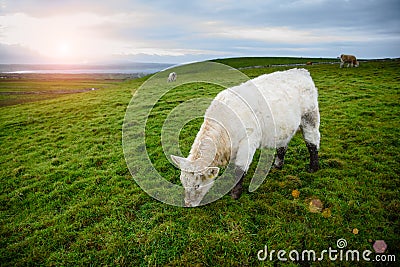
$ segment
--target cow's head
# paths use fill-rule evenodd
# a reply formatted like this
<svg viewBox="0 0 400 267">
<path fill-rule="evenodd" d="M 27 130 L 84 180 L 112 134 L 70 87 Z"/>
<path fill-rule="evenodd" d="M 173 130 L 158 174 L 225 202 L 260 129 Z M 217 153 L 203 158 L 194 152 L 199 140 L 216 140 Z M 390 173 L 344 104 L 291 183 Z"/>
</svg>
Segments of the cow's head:
<svg viewBox="0 0 400 267">
<path fill-rule="evenodd" d="M 172 161 L 180 168 L 181 172 L 180 179 L 182 184 L 185 189 L 185 199 L 184 199 L 186 207 L 193 207 L 198 206 L 205 195 L 209 190 L 213 184 L 215 179 L 218 175 L 219 171 L 219 167 L 204 167 L 204 163 L 200 161 L 192 161 L 186 158 L 171 155 Z"/>
</svg>

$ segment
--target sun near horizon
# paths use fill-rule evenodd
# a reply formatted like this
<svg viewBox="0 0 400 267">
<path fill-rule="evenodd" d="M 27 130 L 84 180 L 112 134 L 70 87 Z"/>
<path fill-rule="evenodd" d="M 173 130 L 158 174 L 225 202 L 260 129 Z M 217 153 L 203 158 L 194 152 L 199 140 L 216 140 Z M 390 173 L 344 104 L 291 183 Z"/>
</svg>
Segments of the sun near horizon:
<svg viewBox="0 0 400 267">
<path fill-rule="evenodd" d="M 88 13 L 64 14 L 40 18 L 21 13 L 16 13 L 3 17 L 0 21 L 4 29 L 14 29 L 11 31 L 4 31 L 2 36 L 0 36 L 0 40 L 11 47 L 13 46 L 21 51 L 25 50 L 30 52 L 32 56 L 43 63 L 58 64 L 79 64 L 102 60 L 106 57 L 119 52 L 121 45 L 111 38 L 103 38 L 108 35 L 99 25 L 105 25 L 106 17 Z"/>
<path fill-rule="evenodd" d="M 56 56 L 55 54 L 56 57 L 63 58 L 67 57 L 71 55 L 71 52 L 73 52 L 68 42 L 62 42 L 58 44 L 57 51 L 58 52 Z"/>
</svg>

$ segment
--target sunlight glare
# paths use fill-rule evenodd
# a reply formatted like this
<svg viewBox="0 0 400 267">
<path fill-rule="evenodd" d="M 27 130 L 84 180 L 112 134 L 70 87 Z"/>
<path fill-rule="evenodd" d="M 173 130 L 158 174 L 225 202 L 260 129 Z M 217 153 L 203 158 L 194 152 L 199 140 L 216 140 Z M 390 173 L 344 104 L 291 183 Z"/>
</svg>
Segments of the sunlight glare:
<svg viewBox="0 0 400 267">
<path fill-rule="evenodd" d="M 71 51 L 70 45 L 67 43 L 63 42 L 58 45 L 58 47 L 57 51 L 59 56 L 61 57 L 65 57 L 69 55 Z"/>
</svg>

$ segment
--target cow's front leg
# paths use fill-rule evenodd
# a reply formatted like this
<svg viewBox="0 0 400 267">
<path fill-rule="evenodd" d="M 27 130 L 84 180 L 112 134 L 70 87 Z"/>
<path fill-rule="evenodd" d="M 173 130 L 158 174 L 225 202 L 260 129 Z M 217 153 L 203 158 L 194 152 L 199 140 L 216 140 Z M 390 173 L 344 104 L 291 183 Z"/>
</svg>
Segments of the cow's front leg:
<svg viewBox="0 0 400 267">
<path fill-rule="evenodd" d="M 288 147 L 286 146 L 282 147 L 277 148 L 277 154 L 275 159 L 274 166 L 277 169 L 282 169 L 284 162 L 284 158 Z"/>
<path fill-rule="evenodd" d="M 243 181 L 245 174 L 249 168 L 250 165 L 254 155 L 256 148 L 255 142 L 252 142 L 246 139 L 240 143 L 235 162 L 235 181 L 237 181 L 235 186 L 231 191 L 231 196 L 234 200 L 239 199 L 243 191 Z"/>
<path fill-rule="evenodd" d="M 231 197 L 236 200 L 239 199 L 243 191 L 243 180 L 246 172 L 245 171 L 241 169 L 241 167 L 236 166 L 235 171 L 235 180 L 238 181 L 234 188 L 231 191 Z"/>
</svg>

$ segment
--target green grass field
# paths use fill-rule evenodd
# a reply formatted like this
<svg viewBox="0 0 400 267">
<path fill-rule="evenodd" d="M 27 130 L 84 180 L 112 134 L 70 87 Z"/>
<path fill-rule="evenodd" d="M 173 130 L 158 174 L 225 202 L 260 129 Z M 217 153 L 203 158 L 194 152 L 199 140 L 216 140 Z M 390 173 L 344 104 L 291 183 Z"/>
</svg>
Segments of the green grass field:
<svg viewBox="0 0 400 267">
<path fill-rule="evenodd" d="M 373 250 L 375 240 L 384 240 L 387 245 L 386 256 L 395 255 L 397 265 L 400 260 L 400 153 L 399 149 L 400 107 L 400 61 L 363 62 L 359 68 L 340 68 L 337 64 L 307 66 L 319 91 L 321 126 L 320 170 L 314 174 L 307 173 L 308 151 L 299 133 L 291 142 L 282 171 L 273 170 L 258 190 L 252 193 L 245 192 L 237 202 L 227 196 L 206 206 L 188 209 L 166 205 L 148 196 L 134 181 L 127 168 L 122 147 L 122 127 L 126 109 L 133 94 L 147 78 L 128 80 L 87 77 L 78 80 L 67 76 L 38 79 L 0 80 L 0 93 L 15 90 L 32 91 L 60 90 L 94 88 L 99 90 L 76 93 L 51 95 L 50 99 L 38 95 L 25 101 L 8 94 L 1 94 L 0 121 L 1 166 L 0 175 L 0 266 L 88 266 L 272 266 L 281 264 L 291 266 L 372 266 L 377 263 L 336 261 L 306 262 L 279 262 L 275 252 L 273 260 L 258 261 L 257 254 L 266 244 L 269 250 L 314 250 L 319 253 L 330 248 L 336 249 L 337 240 L 343 238 L 347 241 L 346 250 Z M 179 172 L 169 163 L 160 150 L 159 137 L 164 115 L 189 96 L 215 96 L 223 88 L 201 83 L 193 83 L 178 88 L 161 99 L 146 127 L 149 131 L 146 144 L 151 159 L 168 180 L 178 183 Z M 237 67 L 292 63 L 288 59 L 247 58 L 218 61 Z M 183 129 L 180 136 L 183 152 L 188 151 L 202 120 L 194 120 Z M 250 77 L 288 68 L 282 67 L 242 69 Z M 324 212 L 311 213 L 309 209 L 309 200 L 319 198 L 324 206 Z M 292 196 L 293 189 L 301 193 L 297 198 Z"/>
</svg>

